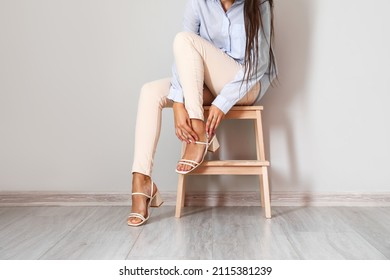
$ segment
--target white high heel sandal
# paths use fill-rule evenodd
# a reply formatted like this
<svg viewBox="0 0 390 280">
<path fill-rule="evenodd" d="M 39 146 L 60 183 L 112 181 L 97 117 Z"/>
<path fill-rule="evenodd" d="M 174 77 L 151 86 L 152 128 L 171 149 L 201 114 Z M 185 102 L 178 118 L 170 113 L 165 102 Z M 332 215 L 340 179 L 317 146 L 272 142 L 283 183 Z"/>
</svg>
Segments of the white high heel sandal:
<svg viewBox="0 0 390 280">
<path fill-rule="evenodd" d="M 207 151 L 214 152 L 219 149 L 219 143 L 215 135 L 214 134 L 210 141 L 208 141 L 208 135 L 206 135 L 207 141 L 208 142 L 195 141 L 195 144 L 205 145 L 206 147 L 204 153 L 200 162 L 192 161 L 194 160 L 183 159 L 179 160 L 178 164 L 181 164 L 193 167 L 191 169 L 187 171 L 183 171 L 179 170 L 176 168 L 176 172 L 184 175 L 189 173 L 196 169 L 196 168 L 202 164 L 207 153 Z"/>
<path fill-rule="evenodd" d="M 143 224 L 148 220 L 150 216 L 150 212 L 149 208 L 152 207 L 160 207 L 163 202 L 162 198 L 158 190 L 157 190 L 155 194 L 153 196 L 154 184 L 152 180 L 151 183 L 151 194 L 149 195 L 142 193 L 136 192 L 131 194 L 134 195 L 141 195 L 147 197 L 147 216 L 145 217 L 142 215 L 138 213 L 130 213 L 128 217 L 128 222 L 127 222 L 129 226 L 139 226 Z M 136 224 L 129 221 L 130 218 L 137 218 L 141 220 L 141 222 Z"/>
</svg>

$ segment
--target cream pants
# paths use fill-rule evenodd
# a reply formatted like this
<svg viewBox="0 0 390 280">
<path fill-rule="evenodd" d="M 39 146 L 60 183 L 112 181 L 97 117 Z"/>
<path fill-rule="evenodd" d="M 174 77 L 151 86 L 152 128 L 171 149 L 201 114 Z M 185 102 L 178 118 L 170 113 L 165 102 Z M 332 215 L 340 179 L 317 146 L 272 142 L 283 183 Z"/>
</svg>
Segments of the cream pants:
<svg viewBox="0 0 390 280">
<path fill-rule="evenodd" d="M 196 34 L 186 32 L 182 32 L 177 34 L 174 41 L 174 56 L 180 81 L 182 87 L 185 100 L 185 107 L 191 119 L 199 119 L 204 120 L 203 109 L 203 105 L 210 105 L 213 100 L 219 93 L 226 84 L 232 81 L 242 66 L 232 58 L 216 47 Z M 169 93 L 171 78 L 167 78 L 147 83 L 142 87 L 139 100 L 135 132 L 135 139 L 134 158 L 132 171 L 146 175 L 151 176 L 154 157 L 160 134 L 161 124 L 162 109 L 168 107 L 172 107 L 173 101 L 166 98 Z M 258 96 L 260 88 L 258 83 L 235 105 L 252 105 Z"/>
</svg>

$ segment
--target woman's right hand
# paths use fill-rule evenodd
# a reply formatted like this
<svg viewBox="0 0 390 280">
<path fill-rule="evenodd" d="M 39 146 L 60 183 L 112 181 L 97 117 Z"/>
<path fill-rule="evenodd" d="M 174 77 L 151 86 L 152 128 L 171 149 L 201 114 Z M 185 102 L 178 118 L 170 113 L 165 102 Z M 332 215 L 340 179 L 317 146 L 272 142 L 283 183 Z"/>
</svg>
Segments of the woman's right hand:
<svg viewBox="0 0 390 280">
<path fill-rule="evenodd" d="M 188 113 L 183 103 L 175 102 L 174 102 L 173 106 L 174 116 L 175 128 L 176 136 L 177 136 L 179 140 L 189 143 L 193 142 L 198 141 L 198 137 L 192 127 L 191 120 L 189 117 Z"/>
</svg>

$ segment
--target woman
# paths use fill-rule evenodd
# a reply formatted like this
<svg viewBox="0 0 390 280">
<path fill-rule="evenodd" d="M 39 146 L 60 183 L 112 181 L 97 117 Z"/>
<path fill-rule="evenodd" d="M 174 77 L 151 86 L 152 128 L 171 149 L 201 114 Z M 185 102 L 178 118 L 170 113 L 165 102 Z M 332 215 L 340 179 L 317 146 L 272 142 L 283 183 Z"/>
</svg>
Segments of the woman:
<svg viewBox="0 0 390 280">
<path fill-rule="evenodd" d="M 184 32 L 177 34 L 173 43 L 175 61 L 172 78 L 155 81 L 144 85 L 140 96 L 136 126 L 132 189 L 132 210 L 128 219 L 128 226 L 138 226 L 144 224 L 149 218 L 149 207 L 159 207 L 162 201 L 156 186 L 151 179 L 153 160 L 160 131 L 162 108 L 173 106 L 176 134 L 179 139 L 187 143 L 183 158 L 177 163 L 176 172 L 183 174 L 189 173 L 202 163 L 207 150 L 214 150 L 218 146 L 214 138 L 215 132 L 225 114 L 235 105 L 251 105 L 263 95 L 276 75 L 276 67 L 272 50 L 273 28 L 272 10 L 274 0 L 190 0 L 185 11 L 184 22 Z M 209 116 L 205 123 L 203 112 L 203 105 L 210 105 Z"/>
</svg>

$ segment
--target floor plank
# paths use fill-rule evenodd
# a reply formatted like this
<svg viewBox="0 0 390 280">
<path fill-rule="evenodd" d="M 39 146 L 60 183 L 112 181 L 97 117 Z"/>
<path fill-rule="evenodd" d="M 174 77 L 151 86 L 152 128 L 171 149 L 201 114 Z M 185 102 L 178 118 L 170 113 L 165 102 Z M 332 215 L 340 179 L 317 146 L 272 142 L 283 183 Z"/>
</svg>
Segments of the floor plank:
<svg viewBox="0 0 390 280">
<path fill-rule="evenodd" d="M 12 222 L 0 230 L 0 259 L 37 259 L 71 231 L 76 226 L 84 219 L 88 217 L 95 209 L 94 208 L 80 207 L 22 207 L 18 209 L 13 208 L 14 212 L 8 215 L 14 218 Z M 1 216 L 0 221 L 1 223 L 9 218 Z"/>
<path fill-rule="evenodd" d="M 277 221 L 281 217 L 276 217 L 270 220 L 264 218 L 262 207 L 221 207 L 214 209 L 213 222 L 214 226 L 213 245 L 213 259 L 297 259 L 299 258 L 294 249 L 286 237 Z"/>
<path fill-rule="evenodd" d="M 14 223 L 24 217 L 24 216 L 31 215 L 31 212 L 26 210 L 28 209 L 32 209 L 31 210 L 36 209 L 38 208 L 33 207 L 29 208 L 21 207 L 0 207 L 1 211 L 0 212 L 0 230 L 1 230 L 10 225 Z"/>
<path fill-rule="evenodd" d="M 130 250 L 133 246 L 143 229 L 142 227 L 129 229 L 126 220 L 129 209 L 128 207 L 99 207 L 86 219 L 85 219 L 74 228 L 53 247 L 40 257 L 40 259 L 73 259 L 86 260 L 109 259 L 120 260 L 125 258 Z"/>
<path fill-rule="evenodd" d="M 138 260 L 147 259 L 199 259 L 203 260 L 222 259 L 267 259 L 272 260 L 305 259 L 309 260 L 328 259 L 373 260 L 378 259 L 390 259 L 390 207 L 273 207 L 273 219 L 265 219 L 261 207 L 184 207 L 182 219 L 174 218 L 175 207 L 166 205 L 152 210 L 151 217 L 146 225 L 136 228 L 127 226 L 126 219 L 130 209 L 126 206 L 84 207 L 79 206 L 67 207 L 43 206 L 45 207 L 0 207 L 0 259 L 62 259 L 66 260 L 128 259 Z"/>
<path fill-rule="evenodd" d="M 127 257 L 127 259 L 201 259 L 207 260 L 212 258 L 212 233 L 211 220 L 212 216 L 211 212 L 211 208 L 195 207 L 186 207 L 183 212 L 183 216 L 179 219 L 174 218 L 174 207 L 162 207 L 152 212 L 152 217 L 140 235 L 135 245 Z"/>
<path fill-rule="evenodd" d="M 383 254 L 358 234 L 352 232 L 348 233 L 332 232 L 297 232 L 290 235 L 288 238 L 295 247 L 300 259 L 309 260 L 381 260 L 386 258 Z"/>
<path fill-rule="evenodd" d="M 388 208 L 384 208 L 380 207 L 376 208 L 364 207 L 366 208 L 355 207 L 351 209 L 347 208 L 340 208 L 341 216 L 344 219 L 345 223 L 349 224 L 354 230 L 368 242 L 390 260 L 390 217 L 389 219 L 390 212 Z"/>
</svg>

